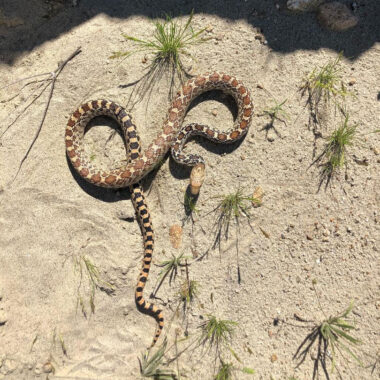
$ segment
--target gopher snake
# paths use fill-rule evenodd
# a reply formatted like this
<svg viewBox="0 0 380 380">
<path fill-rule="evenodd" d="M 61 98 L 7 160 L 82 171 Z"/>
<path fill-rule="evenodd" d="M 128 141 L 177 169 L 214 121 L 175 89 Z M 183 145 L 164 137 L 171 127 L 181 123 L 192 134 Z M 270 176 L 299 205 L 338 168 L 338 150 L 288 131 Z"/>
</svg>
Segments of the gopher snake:
<svg viewBox="0 0 380 380">
<path fill-rule="evenodd" d="M 202 157 L 190 154 L 184 154 L 182 150 L 189 137 L 193 135 L 200 135 L 217 143 L 230 143 L 240 139 L 246 134 L 250 124 L 252 115 L 252 103 L 248 89 L 234 77 L 226 74 L 214 72 L 215 73 L 200 75 L 187 81 L 177 93 L 170 107 L 162 130 L 142 154 L 141 152 L 140 139 L 131 118 L 122 107 L 110 101 L 104 100 L 97 100 L 88 102 L 80 106 L 70 117 L 66 129 L 65 138 L 67 155 L 76 171 L 87 181 L 98 186 L 110 188 L 121 188 L 129 186 L 132 200 L 144 238 L 144 254 L 143 263 L 135 293 L 136 305 L 141 312 L 152 315 L 158 323 L 152 345 L 156 344 L 164 324 L 163 313 L 154 305 L 144 300 L 143 292 L 148 276 L 152 259 L 154 238 L 150 216 L 139 181 L 152 170 L 170 149 L 173 157 L 178 163 L 195 167 L 204 166 L 204 161 Z M 89 157 L 84 153 L 83 142 L 86 126 L 89 120 L 100 115 L 106 115 L 112 117 L 120 124 L 124 134 L 128 157 L 128 163 L 119 165 L 107 171 L 102 170 L 92 163 Z M 201 94 L 211 90 L 220 90 L 233 96 L 238 106 L 238 114 L 232 128 L 223 132 L 198 124 L 192 124 L 182 127 L 183 120 L 192 101 Z"/>
</svg>

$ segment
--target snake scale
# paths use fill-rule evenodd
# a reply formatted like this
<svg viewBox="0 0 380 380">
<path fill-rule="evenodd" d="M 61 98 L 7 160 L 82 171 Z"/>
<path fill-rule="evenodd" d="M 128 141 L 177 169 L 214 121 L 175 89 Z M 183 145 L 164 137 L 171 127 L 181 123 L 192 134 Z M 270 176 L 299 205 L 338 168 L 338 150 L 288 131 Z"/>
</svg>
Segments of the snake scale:
<svg viewBox="0 0 380 380">
<path fill-rule="evenodd" d="M 157 326 L 152 346 L 156 343 L 164 325 L 163 312 L 154 305 L 143 298 L 143 291 L 148 277 L 153 253 L 154 237 L 150 214 L 139 181 L 152 170 L 171 148 L 172 156 L 178 163 L 194 167 L 205 164 L 201 156 L 183 153 L 183 149 L 186 142 L 192 135 L 200 135 L 216 143 L 229 143 L 239 140 L 247 133 L 253 113 L 252 101 L 248 90 L 243 84 L 233 76 L 222 73 L 215 72 L 197 76 L 187 81 L 177 93 L 170 107 L 162 129 L 151 144 L 142 153 L 140 143 L 140 139 L 131 116 L 120 106 L 111 101 L 103 100 L 90 101 L 80 106 L 71 116 L 68 121 L 65 134 L 65 139 L 67 156 L 80 176 L 94 185 L 109 188 L 120 188 L 129 187 L 132 200 L 142 232 L 144 243 L 143 267 L 140 272 L 135 292 L 136 305 L 141 312 L 151 315 L 156 319 Z M 100 115 L 106 115 L 116 120 L 123 131 L 128 158 L 128 162 L 118 165 L 106 171 L 94 165 L 84 151 L 83 145 L 86 126 L 91 119 Z M 192 101 L 201 94 L 211 90 L 219 90 L 233 97 L 238 107 L 238 114 L 232 128 L 222 131 L 195 123 L 182 126 L 187 111 Z"/>
</svg>

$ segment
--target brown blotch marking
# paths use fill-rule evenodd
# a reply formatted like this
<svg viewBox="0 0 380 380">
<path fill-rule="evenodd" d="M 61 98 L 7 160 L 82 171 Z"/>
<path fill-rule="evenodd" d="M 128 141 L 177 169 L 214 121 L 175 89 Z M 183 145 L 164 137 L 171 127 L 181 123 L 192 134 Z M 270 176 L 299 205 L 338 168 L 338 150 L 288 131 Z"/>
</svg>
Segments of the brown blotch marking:
<svg viewBox="0 0 380 380">
<path fill-rule="evenodd" d="M 71 136 L 69 137 L 73 136 L 73 133 L 71 129 L 67 129 L 66 132 L 66 136 Z"/>
<path fill-rule="evenodd" d="M 106 100 L 102 100 L 101 102 L 101 106 L 102 108 L 106 108 L 107 102 Z"/>
<path fill-rule="evenodd" d="M 189 86 L 185 85 L 182 89 L 183 94 L 186 95 L 190 94 L 192 90 L 193 89 Z"/>
<path fill-rule="evenodd" d="M 185 129 L 185 131 L 190 132 L 192 129 L 191 125 L 188 125 Z"/>
<path fill-rule="evenodd" d="M 95 174 L 91 176 L 91 181 L 95 183 L 97 183 L 101 181 L 101 177 L 99 173 Z"/>
<path fill-rule="evenodd" d="M 105 178 L 105 182 L 108 184 L 113 184 L 116 180 L 116 176 L 112 175 L 110 175 Z"/>
<path fill-rule="evenodd" d="M 213 74 L 209 77 L 210 81 L 215 82 L 217 82 L 219 79 L 219 75 L 216 73 Z"/>
<path fill-rule="evenodd" d="M 173 136 L 170 135 L 166 136 L 166 140 L 165 138 L 166 142 L 171 142 L 173 140 Z"/>
<path fill-rule="evenodd" d="M 248 124 L 248 122 L 244 120 L 240 123 L 240 128 L 243 129 L 247 128 Z"/>
<path fill-rule="evenodd" d="M 225 82 L 229 82 L 231 78 L 231 76 L 225 74 L 222 76 L 222 80 Z"/>
<path fill-rule="evenodd" d="M 173 128 L 171 126 L 167 125 L 166 125 L 163 130 L 165 134 L 169 134 L 173 132 Z"/>
<path fill-rule="evenodd" d="M 79 158 L 74 162 L 73 161 L 73 165 L 76 169 L 77 168 L 81 165 L 81 162 Z"/>
<path fill-rule="evenodd" d="M 243 114 L 245 117 L 249 117 L 251 114 L 251 108 L 247 108 L 249 109 L 245 109 Z"/>
<path fill-rule="evenodd" d="M 70 158 L 74 158 L 76 155 L 76 154 L 75 150 L 70 150 L 72 151 L 68 151 L 68 155 Z"/>
<path fill-rule="evenodd" d="M 206 133 L 208 136 L 213 137 L 214 136 L 214 132 L 210 129 L 207 129 Z"/>
<path fill-rule="evenodd" d="M 82 177 L 86 177 L 89 173 L 89 170 L 86 168 L 82 168 L 84 169 L 81 169 L 79 173 Z"/>
<path fill-rule="evenodd" d="M 131 172 L 128 170 L 126 170 L 124 171 L 119 175 L 123 178 L 129 178 L 131 176 Z"/>
<path fill-rule="evenodd" d="M 232 133 L 231 131 L 230 137 L 231 139 L 235 139 L 238 138 L 239 134 L 240 136 L 240 132 L 238 131 L 233 131 Z"/>
<path fill-rule="evenodd" d="M 93 108 L 96 109 L 98 108 L 98 101 L 95 101 L 95 100 L 91 102 Z"/>
<path fill-rule="evenodd" d="M 150 148 L 145 151 L 145 156 L 149 159 L 153 157 L 154 153 L 153 149 Z"/>
<path fill-rule="evenodd" d="M 179 145 L 177 142 L 173 147 L 172 149 L 176 151 L 179 149 Z"/>
<path fill-rule="evenodd" d="M 140 160 L 136 161 L 134 165 L 135 169 L 142 169 L 144 165 L 144 162 L 141 158 Z"/>
<path fill-rule="evenodd" d="M 183 132 L 180 132 L 177 137 L 179 140 L 183 139 L 184 135 L 185 136 Z"/>
<path fill-rule="evenodd" d="M 197 86 L 201 86 L 205 83 L 206 79 L 205 77 L 201 76 L 200 76 L 195 79 L 195 83 Z"/>
<path fill-rule="evenodd" d="M 233 79 L 232 83 L 231 81 L 232 86 L 236 87 L 238 85 L 238 81 L 235 79 Z"/>
<path fill-rule="evenodd" d="M 90 109 L 89 105 L 86 103 L 87 104 L 83 104 L 82 107 L 82 108 L 84 112 L 88 112 Z"/>
<path fill-rule="evenodd" d="M 196 125 L 195 128 L 200 131 L 203 130 L 203 126 L 199 125 Z"/>
<path fill-rule="evenodd" d="M 239 91 L 240 94 L 244 94 L 246 91 L 245 87 L 243 86 L 241 86 L 238 91 Z"/>
<path fill-rule="evenodd" d="M 65 141 L 66 147 L 71 147 L 73 145 L 73 141 L 71 140 L 67 140 Z"/>
<path fill-rule="evenodd" d="M 178 158 L 181 160 L 185 159 L 185 156 L 181 154 L 182 155 L 178 155 Z"/>
<path fill-rule="evenodd" d="M 78 111 L 80 110 L 76 110 L 73 114 L 72 116 L 76 119 L 79 119 L 81 115 L 82 114 Z"/>
<path fill-rule="evenodd" d="M 76 121 L 71 118 L 70 118 L 67 124 L 69 127 L 73 127 L 75 125 Z M 67 131 L 66 133 L 68 133 Z"/>
<path fill-rule="evenodd" d="M 168 120 L 169 118 L 169 121 L 173 122 L 177 117 L 177 113 L 173 112 L 170 112 L 169 115 Z"/>
<path fill-rule="evenodd" d="M 249 105 L 250 103 L 250 99 L 249 95 L 246 95 L 243 99 L 244 106 L 245 105 Z"/>
<path fill-rule="evenodd" d="M 221 141 L 225 141 L 227 139 L 227 135 L 225 134 L 218 134 L 218 139 Z"/>
<path fill-rule="evenodd" d="M 175 108 L 180 109 L 182 106 L 182 102 L 180 98 L 177 98 L 173 103 L 173 108 Z"/>
<path fill-rule="evenodd" d="M 154 140 L 154 145 L 155 143 L 158 147 L 159 146 L 163 145 L 165 141 L 164 140 L 161 136 L 159 137 Z"/>
</svg>

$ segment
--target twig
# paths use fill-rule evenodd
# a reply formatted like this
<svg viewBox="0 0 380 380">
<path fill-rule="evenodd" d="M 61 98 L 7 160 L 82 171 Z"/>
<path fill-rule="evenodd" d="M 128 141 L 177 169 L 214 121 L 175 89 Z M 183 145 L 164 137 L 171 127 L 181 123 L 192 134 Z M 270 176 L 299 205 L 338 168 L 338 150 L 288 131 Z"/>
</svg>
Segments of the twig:
<svg viewBox="0 0 380 380">
<path fill-rule="evenodd" d="M 50 82 L 43 89 L 39 95 L 25 108 L 23 112 L 39 97 L 40 97 L 47 87 L 50 85 L 50 90 L 46 105 L 43 114 L 41 121 L 39 125 L 36 133 L 27 151 L 20 162 L 19 167 L 11 183 L 12 184 L 20 171 L 22 166 L 24 162 L 27 158 L 35 143 L 40 133 L 46 117 L 53 94 L 54 89 L 57 78 L 67 63 L 71 60 L 78 54 L 81 52 L 81 47 L 78 47 L 68 58 L 61 63 L 55 71 L 50 73 L 51 77 L 45 80 Z M 46 74 L 40 74 L 32 77 L 42 76 Z M 31 77 L 27 77 L 23 80 L 33 78 Z M 18 118 L 16 118 L 11 125 L 15 122 Z M 10 126 L 8 126 L 7 131 Z M 20 82 L 18 81 L 13 83 Z"/>
</svg>

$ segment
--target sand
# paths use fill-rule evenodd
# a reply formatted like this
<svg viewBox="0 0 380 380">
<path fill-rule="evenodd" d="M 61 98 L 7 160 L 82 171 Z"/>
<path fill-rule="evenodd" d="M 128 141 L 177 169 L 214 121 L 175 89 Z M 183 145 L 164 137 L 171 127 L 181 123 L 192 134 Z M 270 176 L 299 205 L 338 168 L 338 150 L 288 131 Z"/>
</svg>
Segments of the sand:
<svg viewBox="0 0 380 380">
<path fill-rule="evenodd" d="M 187 275 L 182 267 L 172 284 L 165 280 L 154 302 L 163 309 L 166 320 L 164 332 L 171 347 L 167 358 L 174 357 L 176 333 L 179 352 L 195 339 L 208 314 L 238 322 L 231 346 L 241 360 L 240 364 L 227 348 L 221 355 L 238 368 L 249 367 L 255 370 L 254 376 L 235 370 L 236 379 L 312 379 L 314 349 L 298 369 L 292 357 L 314 324 L 342 311 L 353 301 L 354 336 L 364 341 L 357 352 L 365 366 L 336 357 L 342 379 L 374 379 L 379 377 L 379 327 L 380 317 L 379 268 L 380 134 L 374 132 L 379 126 L 380 55 L 377 1 L 358 1 L 359 26 L 342 34 L 321 29 L 313 14 L 293 14 L 285 9 L 285 2 L 240 1 L 139 1 L 82 1 L 74 8 L 71 1 L 0 1 L 3 21 L 0 25 L 0 73 L 1 87 L 24 77 L 52 71 L 80 45 L 83 51 L 68 63 L 57 80 L 45 123 L 35 144 L 14 182 L 10 184 L 37 130 L 49 95 L 46 91 L 1 138 L 0 155 L 0 379 L 139 379 L 139 361 L 154 333 L 155 321 L 137 311 L 134 301 L 134 289 L 141 264 L 142 240 L 128 190 L 104 190 L 87 184 L 74 173 L 65 156 L 64 131 L 69 115 L 84 101 L 100 98 L 110 99 L 130 109 L 140 133 L 143 146 L 147 146 L 161 128 L 170 103 L 168 99 L 169 83 L 165 77 L 155 83 L 152 94 L 135 104 L 136 84 L 151 61 L 136 53 L 123 61 L 108 59 L 114 51 L 133 49 L 120 33 L 148 39 L 154 30 L 152 19 L 168 12 L 183 22 L 194 8 L 194 29 L 207 27 L 208 42 L 188 49 L 193 59 L 185 58 L 185 66 L 194 74 L 217 70 L 237 75 L 251 91 L 256 113 L 246 139 L 233 146 L 221 146 L 196 138 L 186 149 L 203 155 L 207 164 L 206 178 L 198 200 L 194 223 L 185 220 L 184 197 L 190 171 L 167 158 L 160 169 L 143 180 L 156 236 L 154 264 L 184 253 L 191 260 L 208 252 L 203 259 L 190 264 L 189 277 L 199 283 L 199 295 L 185 317 L 178 307 L 178 290 Z M 357 138 L 347 153 L 347 173 L 343 169 L 328 186 L 319 188 L 320 168 L 311 162 L 322 152 L 326 138 L 342 120 L 332 105 L 325 113 L 318 133 L 309 126 L 309 111 L 298 89 L 305 74 L 335 58 L 342 51 L 342 78 L 355 95 L 346 98 L 351 123 L 358 123 Z M 264 190 L 263 206 L 251 209 L 250 225 L 241 217 L 239 235 L 232 222 L 229 239 L 222 242 L 220 250 L 212 248 L 217 197 L 240 189 L 250 195 L 258 185 Z M 109 165 L 126 158 L 121 137 L 113 132 L 116 123 L 100 117 L 86 135 L 87 146 L 94 159 Z M 212 379 L 218 365 L 213 353 L 199 347 L 185 351 L 170 367 L 180 371 L 182 379 Z M 214 93 L 188 112 L 186 122 L 199 122 L 226 129 L 233 121 L 233 112 Z M 22 110 L 32 91 L 22 87 L 22 83 L 0 90 L 1 132 Z M 260 115 L 275 102 L 286 100 L 287 125 L 277 120 L 268 129 L 269 117 Z M 85 258 L 98 267 L 101 282 L 94 294 L 94 314 L 90 305 L 92 291 L 85 266 Z M 184 223 L 181 248 L 172 248 L 169 238 L 169 226 Z M 161 268 L 153 265 L 145 293 L 147 298 L 157 284 Z M 300 322 L 295 315 L 315 322 Z M 340 378 L 336 369 L 329 378 Z M 189 339 L 181 342 L 188 330 Z"/>
</svg>

